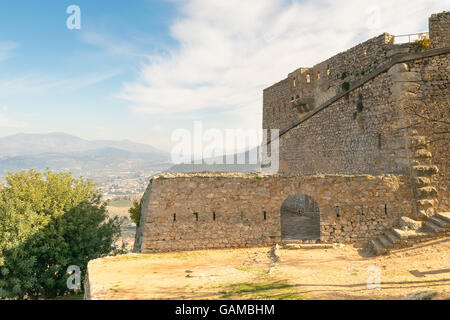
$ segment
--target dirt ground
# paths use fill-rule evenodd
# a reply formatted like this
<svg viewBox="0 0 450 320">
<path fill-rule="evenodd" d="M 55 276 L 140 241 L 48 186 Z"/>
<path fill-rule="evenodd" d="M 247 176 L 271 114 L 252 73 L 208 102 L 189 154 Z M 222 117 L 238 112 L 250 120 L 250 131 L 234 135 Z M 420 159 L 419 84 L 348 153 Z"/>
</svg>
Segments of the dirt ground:
<svg viewBox="0 0 450 320">
<path fill-rule="evenodd" d="M 131 254 L 94 260 L 89 263 L 89 275 L 91 291 L 91 298 L 96 299 L 300 299 L 407 299 L 419 294 L 437 299 L 450 299 L 450 238 L 444 238 L 396 251 L 387 256 L 371 257 L 359 249 L 349 245 L 342 248 L 324 249 L 278 250 L 278 262 L 269 248 L 198 251 L 155 254 Z M 377 286 L 377 269 L 381 280 Z"/>
</svg>

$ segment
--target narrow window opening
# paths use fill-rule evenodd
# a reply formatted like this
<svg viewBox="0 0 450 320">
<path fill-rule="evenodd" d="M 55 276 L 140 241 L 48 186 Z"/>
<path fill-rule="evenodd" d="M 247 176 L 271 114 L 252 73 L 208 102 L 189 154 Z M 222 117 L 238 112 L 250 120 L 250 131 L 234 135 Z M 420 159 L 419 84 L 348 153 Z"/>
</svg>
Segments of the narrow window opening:
<svg viewBox="0 0 450 320">
<path fill-rule="evenodd" d="M 267 215 L 266 211 L 263 212 L 264 216 L 264 220 L 267 220 Z"/>
<path fill-rule="evenodd" d="M 293 87 L 296 87 L 296 80 L 294 77 L 293 82 Z"/>
<path fill-rule="evenodd" d="M 382 147 L 382 138 L 381 134 L 378 134 L 378 149 L 381 149 Z"/>
<path fill-rule="evenodd" d="M 317 75 L 317 79 L 320 80 L 321 76 L 320 72 L 318 72 Z"/>
<path fill-rule="evenodd" d="M 213 219 L 215 222 L 216 218 L 216 214 L 217 213 L 213 212 Z"/>
<path fill-rule="evenodd" d="M 173 214 L 173 220 L 175 223 L 176 219 L 176 214 Z"/>
<path fill-rule="evenodd" d="M 327 70 L 327 76 L 329 77 L 331 75 L 331 71 L 329 67 Z"/>
<path fill-rule="evenodd" d="M 384 205 L 384 209 L 386 216 L 388 213 L 387 204 Z"/>
<path fill-rule="evenodd" d="M 364 215 L 364 208 L 365 207 L 361 206 L 361 215 Z"/>
<path fill-rule="evenodd" d="M 194 213 L 196 220 L 197 221 L 199 221 L 198 213 Z"/>
<path fill-rule="evenodd" d="M 340 210 L 339 206 L 336 206 L 336 216 L 339 217 L 340 217 Z"/>
<path fill-rule="evenodd" d="M 306 77 L 306 82 L 309 83 L 311 82 L 311 78 L 309 74 L 307 74 Z"/>
</svg>

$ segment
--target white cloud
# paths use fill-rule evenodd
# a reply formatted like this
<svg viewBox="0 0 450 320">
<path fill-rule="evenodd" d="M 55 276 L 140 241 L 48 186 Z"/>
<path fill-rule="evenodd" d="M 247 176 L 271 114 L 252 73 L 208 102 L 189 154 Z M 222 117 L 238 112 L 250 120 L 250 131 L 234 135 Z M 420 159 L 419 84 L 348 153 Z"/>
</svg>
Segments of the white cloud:
<svg viewBox="0 0 450 320">
<path fill-rule="evenodd" d="M 97 84 L 114 77 L 121 73 L 117 71 L 111 71 L 104 73 L 95 73 L 84 76 L 79 76 L 71 77 L 67 75 L 65 78 L 55 75 L 33 74 L 19 75 L 11 77 L 10 76 L 0 79 L 0 95 L 4 94 L 7 95 L 29 93 L 46 93 L 50 91 L 66 94 Z"/>
<path fill-rule="evenodd" d="M 81 39 L 84 43 L 99 47 L 103 50 L 103 54 L 106 54 L 111 56 L 130 57 L 135 58 L 143 55 L 133 43 L 129 41 L 123 41 L 119 39 L 106 34 L 99 33 L 95 32 L 82 32 Z"/>
<path fill-rule="evenodd" d="M 0 62 L 6 60 L 10 58 L 12 54 L 12 51 L 18 47 L 17 43 L 12 42 L 8 41 L 9 42 L 0 42 Z"/>
<path fill-rule="evenodd" d="M 386 31 L 394 34 L 419 32 L 425 30 L 429 14 L 444 10 L 441 1 L 405 0 L 381 0 L 377 2 L 356 0 L 340 1 L 323 0 L 305 1 L 261 0 L 229 0 L 225 1 L 199 0 L 181 2 L 181 16 L 171 25 L 171 34 L 180 45 L 167 54 L 150 56 L 148 64 L 142 67 L 140 78 L 135 83 L 125 83 L 120 97 L 126 100 L 134 111 L 173 117 L 227 110 L 234 121 L 223 123 L 223 127 L 241 126 L 259 128 L 261 124 L 262 89 L 286 77 L 288 73 L 302 66 L 311 66 L 339 52 Z"/>
<path fill-rule="evenodd" d="M 27 125 L 24 122 L 20 122 L 9 119 L 6 116 L 0 115 L 0 128 L 14 128 L 23 127 Z"/>
</svg>

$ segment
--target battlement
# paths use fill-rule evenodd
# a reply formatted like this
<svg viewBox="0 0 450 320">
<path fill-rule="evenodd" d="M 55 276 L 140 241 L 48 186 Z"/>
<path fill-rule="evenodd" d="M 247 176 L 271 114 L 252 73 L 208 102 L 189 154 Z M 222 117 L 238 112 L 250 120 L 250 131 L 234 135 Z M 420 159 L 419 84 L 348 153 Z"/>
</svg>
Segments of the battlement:
<svg viewBox="0 0 450 320">
<path fill-rule="evenodd" d="M 432 41 L 432 48 L 439 48 L 443 47 L 450 46 L 450 12 L 444 12 L 432 15 L 429 19 L 429 26 L 430 38 Z"/>
<path fill-rule="evenodd" d="M 404 54 L 417 51 L 418 46 L 415 42 L 396 44 L 394 35 L 384 33 L 379 36 L 370 39 L 311 67 L 301 67 L 288 74 L 287 78 L 265 89 L 263 93 L 263 128 L 272 128 L 283 129 L 298 121 L 306 113 L 310 112 L 339 93 L 346 92 L 354 82 L 359 81 L 382 65 L 387 63 L 398 54 Z M 429 18 L 429 34 L 432 44 L 432 48 L 442 48 L 450 45 L 450 13 L 444 12 L 438 14 L 434 14 Z M 419 37 L 428 33 L 419 33 Z"/>
<path fill-rule="evenodd" d="M 410 170 L 410 156 L 407 150 L 406 132 L 392 131 L 393 127 L 405 127 L 404 123 L 411 120 L 401 113 L 402 106 L 415 104 L 430 105 L 437 103 L 448 104 L 449 96 L 450 13 L 433 14 L 429 19 L 429 31 L 403 36 L 396 36 L 386 33 L 368 40 L 311 67 L 302 67 L 288 74 L 287 78 L 265 89 L 263 95 L 263 129 L 280 129 L 279 151 L 280 159 L 279 164 L 281 173 L 320 174 L 382 174 L 386 173 L 407 174 Z M 443 169 L 448 167 L 446 159 L 434 159 Z M 438 182 L 442 187 L 442 195 L 446 192 L 444 174 Z M 445 148 L 437 148 L 436 153 L 440 155 L 446 154 Z M 426 35 L 431 41 L 416 42 L 417 39 L 425 39 Z M 441 203 L 446 201 L 443 195 Z"/>
</svg>

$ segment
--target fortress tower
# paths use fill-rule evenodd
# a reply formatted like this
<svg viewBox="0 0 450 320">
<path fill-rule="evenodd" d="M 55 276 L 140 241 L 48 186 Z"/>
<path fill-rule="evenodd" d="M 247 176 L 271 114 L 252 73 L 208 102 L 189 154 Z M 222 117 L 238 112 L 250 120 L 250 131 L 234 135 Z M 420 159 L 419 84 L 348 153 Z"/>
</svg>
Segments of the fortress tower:
<svg viewBox="0 0 450 320">
<path fill-rule="evenodd" d="M 280 129 L 280 172 L 306 175 L 315 174 L 411 174 L 413 166 L 418 164 L 411 149 L 412 138 L 419 136 L 431 139 L 426 132 L 414 127 L 409 130 L 393 130 L 405 127 L 414 121 L 403 109 L 409 105 L 418 105 L 426 109 L 435 104 L 448 105 L 450 100 L 449 76 L 450 12 L 431 15 L 429 22 L 429 34 L 407 35 L 406 40 L 427 37 L 431 40 L 431 47 L 422 47 L 412 40 L 401 45 L 396 42 L 404 39 L 386 33 L 358 45 L 310 68 L 300 68 L 289 74 L 287 78 L 263 90 L 263 129 Z M 419 164 L 436 164 L 440 171 L 434 181 L 439 190 L 443 210 L 449 210 L 448 171 L 448 144 L 429 145 L 432 158 Z"/>
</svg>

